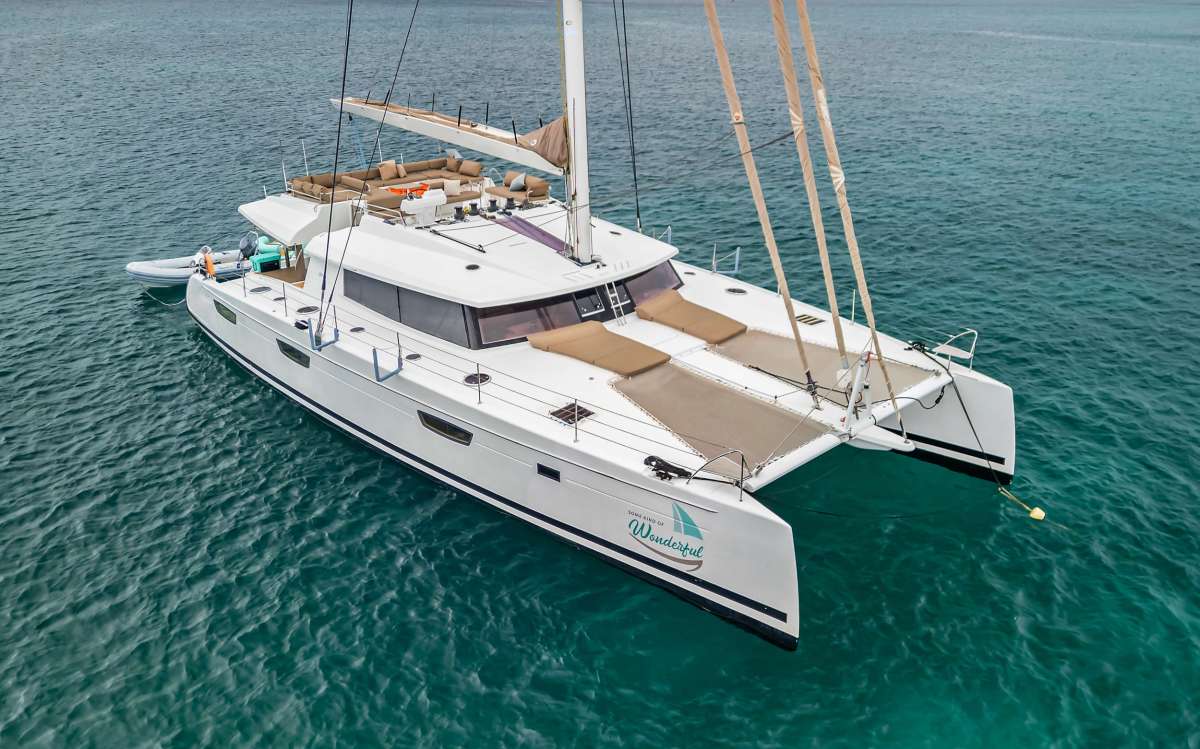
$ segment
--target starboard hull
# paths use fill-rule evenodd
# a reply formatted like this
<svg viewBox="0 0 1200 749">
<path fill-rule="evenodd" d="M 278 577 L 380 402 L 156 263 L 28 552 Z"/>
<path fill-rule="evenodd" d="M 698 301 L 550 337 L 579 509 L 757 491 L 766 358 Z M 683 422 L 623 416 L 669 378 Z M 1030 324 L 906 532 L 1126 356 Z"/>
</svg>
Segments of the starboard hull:
<svg viewBox="0 0 1200 749">
<path fill-rule="evenodd" d="M 602 466 L 583 466 L 561 450 L 548 449 L 529 434 L 501 434 L 494 423 L 457 401 L 396 378 L 385 386 L 366 374 L 370 366 L 336 345 L 317 353 L 309 347 L 306 332 L 249 304 L 233 286 L 195 277 L 188 285 L 188 310 L 203 332 L 238 364 L 322 420 L 409 467 L 589 552 L 785 649 L 795 649 L 798 641 L 798 600 L 792 528 L 747 496 L 744 503 L 716 508 L 701 501 L 691 505 L 678 482 L 668 486 L 649 476 L 642 483 L 606 474 Z M 423 429 L 422 412 L 470 432 L 470 444 L 458 444 Z M 660 545 L 681 512 L 696 524 L 669 547 Z M 280 341 L 304 353 L 307 367 L 281 354 Z M 216 311 L 218 301 L 236 316 L 237 323 Z"/>
</svg>

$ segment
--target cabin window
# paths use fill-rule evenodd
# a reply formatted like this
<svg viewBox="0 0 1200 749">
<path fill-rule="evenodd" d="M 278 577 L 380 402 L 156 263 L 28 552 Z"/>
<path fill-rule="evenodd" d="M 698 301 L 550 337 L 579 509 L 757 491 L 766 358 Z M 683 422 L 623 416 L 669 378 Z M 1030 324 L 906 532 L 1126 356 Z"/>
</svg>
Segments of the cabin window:
<svg viewBox="0 0 1200 749">
<path fill-rule="evenodd" d="M 424 427 L 446 438 L 463 445 L 469 445 L 473 437 L 472 433 L 446 420 L 423 411 L 418 411 L 419 420 Z"/>
<path fill-rule="evenodd" d="M 237 323 L 236 313 L 219 301 L 213 300 L 217 312 L 222 317 L 233 324 Z"/>
<path fill-rule="evenodd" d="M 470 347 L 466 315 L 463 305 L 400 287 L 400 321 L 407 326 L 464 347 Z"/>
<path fill-rule="evenodd" d="M 666 261 L 655 267 L 636 276 L 626 279 L 624 285 L 636 304 L 640 304 L 664 291 L 678 288 L 683 285 L 670 262 Z"/>
<path fill-rule="evenodd" d="M 481 338 L 484 345 L 522 339 L 531 334 L 579 323 L 580 315 L 572 298 L 566 297 L 553 300 L 542 300 L 520 304 L 506 305 L 478 310 L 477 314 Z"/>
<path fill-rule="evenodd" d="M 463 305 L 386 283 L 346 269 L 344 283 L 345 296 L 388 318 L 420 331 L 464 347 L 470 347 L 466 313 Z"/>
<path fill-rule="evenodd" d="M 398 289 L 393 285 L 349 270 L 345 270 L 344 281 L 344 292 L 345 296 L 390 319 L 397 321 L 401 321 Z"/>
<path fill-rule="evenodd" d="M 310 359 L 308 355 L 294 346 L 281 340 L 277 339 L 277 344 L 279 349 L 284 356 L 303 367 L 308 368 L 310 364 Z"/>
</svg>

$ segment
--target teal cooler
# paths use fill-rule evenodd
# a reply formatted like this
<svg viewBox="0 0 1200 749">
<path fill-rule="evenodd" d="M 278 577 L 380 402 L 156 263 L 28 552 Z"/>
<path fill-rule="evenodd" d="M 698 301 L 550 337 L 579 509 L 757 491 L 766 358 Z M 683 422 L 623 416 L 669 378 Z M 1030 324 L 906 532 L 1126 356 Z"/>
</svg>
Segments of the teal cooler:
<svg viewBox="0 0 1200 749">
<path fill-rule="evenodd" d="M 281 262 L 281 257 L 279 253 L 275 251 L 264 252 L 260 252 L 250 258 L 253 271 L 260 273 L 273 270 L 279 270 Z"/>
</svg>

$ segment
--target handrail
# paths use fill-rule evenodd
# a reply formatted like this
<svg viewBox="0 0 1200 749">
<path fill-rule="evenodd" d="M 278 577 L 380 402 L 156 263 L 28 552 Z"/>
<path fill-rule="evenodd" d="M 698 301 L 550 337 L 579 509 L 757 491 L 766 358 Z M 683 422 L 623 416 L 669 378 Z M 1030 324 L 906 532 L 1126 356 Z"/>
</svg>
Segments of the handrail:
<svg viewBox="0 0 1200 749">
<path fill-rule="evenodd" d="M 542 393 L 548 393 L 587 407 L 596 414 L 618 417 L 650 430 L 655 434 L 664 434 L 673 440 L 689 437 L 723 449 L 729 447 L 693 436 L 678 434 L 660 424 L 608 409 L 595 403 L 564 395 L 550 388 L 526 380 L 490 366 L 486 367 L 474 360 L 395 331 L 395 342 L 377 334 L 364 326 L 364 330 L 356 333 L 339 327 L 335 333 L 335 340 L 321 342 L 321 348 L 346 340 L 355 340 L 375 352 L 395 350 L 399 358 L 404 350 L 400 338 L 407 339 L 409 352 L 422 354 L 420 359 L 404 361 L 404 366 L 419 369 L 457 384 L 462 384 L 462 375 L 488 373 L 493 376 L 487 385 L 553 409 L 557 404 L 504 384 L 499 377 L 519 383 Z M 603 419 L 597 419 L 594 423 L 606 430 L 610 430 L 654 446 L 670 450 L 691 459 L 702 456 L 684 441 L 683 446 L 666 442 L 649 435 L 631 431 Z M 617 439 L 576 425 L 577 432 L 591 436 L 640 455 L 649 452 Z M 492 393 L 490 397 L 500 402 L 559 424 L 564 424 L 550 415 L 549 411 L 543 412 Z M 379 325 L 361 316 L 342 312 L 341 319 L 373 326 Z M 434 351 L 461 361 L 469 366 L 457 366 L 429 355 L 426 351 Z M 257 273 L 259 278 L 255 280 L 269 286 L 276 284 L 281 288 L 291 284 Z M 291 294 L 316 302 L 316 297 L 293 286 Z M 453 377 L 424 365 L 426 361 L 456 373 Z M 383 346 L 372 344 L 367 337 L 388 344 Z M 481 388 L 476 385 L 477 395 L 481 401 Z M 250 293 L 243 289 L 243 296 Z"/>
<path fill-rule="evenodd" d="M 946 340 L 933 348 L 933 353 L 942 353 L 937 351 L 938 348 L 949 347 L 952 343 L 960 338 L 970 335 L 972 339 L 970 348 L 967 352 L 968 368 L 973 370 L 974 357 L 979 335 L 977 330 L 970 328 L 965 328 L 961 331 L 951 336 Z M 944 353 L 949 358 L 955 358 L 953 354 L 949 353 Z"/>
<path fill-rule="evenodd" d="M 689 484 L 692 479 L 701 471 L 711 464 L 734 453 L 739 454 L 739 479 L 737 484 L 739 489 L 739 502 L 742 501 L 743 486 L 746 470 L 748 467 L 743 451 L 735 449 L 731 449 L 710 459 L 690 474 L 688 478 L 685 482 L 685 485 Z"/>
</svg>

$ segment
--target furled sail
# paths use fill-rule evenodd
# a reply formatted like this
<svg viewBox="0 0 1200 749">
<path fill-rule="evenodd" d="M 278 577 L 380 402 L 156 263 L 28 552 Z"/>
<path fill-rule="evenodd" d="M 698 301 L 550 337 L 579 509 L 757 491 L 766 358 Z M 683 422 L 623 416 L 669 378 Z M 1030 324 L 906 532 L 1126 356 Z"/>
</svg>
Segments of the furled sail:
<svg viewBox="0 0 1200 749">
<path fill-rule="evenodd" d="M 428 110 L 417 109 L 390 103 L 384 108 L 384 102 L 348 97 L 343 102 L 344 111 L 352 116 L 359 116 L 455 145 L 483 153 L 549 173 L 561 174 L 568 161 L 566 129 L 561 117 L 529 133 L 522 135 L 480 123 Z"/>
</svg>

